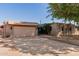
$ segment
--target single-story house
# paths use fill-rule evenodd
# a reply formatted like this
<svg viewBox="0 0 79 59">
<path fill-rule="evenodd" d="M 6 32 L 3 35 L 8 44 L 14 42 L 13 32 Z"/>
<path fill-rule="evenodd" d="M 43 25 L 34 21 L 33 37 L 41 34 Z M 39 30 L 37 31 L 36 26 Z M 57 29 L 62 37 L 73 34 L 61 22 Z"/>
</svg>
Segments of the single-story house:
<svg viewBox="0 0 79 59">
<path fill-rule="evenodd" d="M 23 37 L 32 36 L 30 37 L 35 36 L 37 35 L 37 25 L 39 24 L 32 22 L 26 22 L 14 23 L 8 23 L 8 22 L 4 24 L 3 27 L 3 37 L 9 36 L 14 37 Z"/>
<path fill-rule="evenodd" d="M 77 27 L 74 25 L 70 24 L 58 23 L 53 23 L 55 24 L 51 24 L 51 29 L 52 27 L 51 34 L 52 35 L 57 35 L 55 36 L 64 35 L 79 35 L 79 31 L 78 27 Z"/>
</svg>

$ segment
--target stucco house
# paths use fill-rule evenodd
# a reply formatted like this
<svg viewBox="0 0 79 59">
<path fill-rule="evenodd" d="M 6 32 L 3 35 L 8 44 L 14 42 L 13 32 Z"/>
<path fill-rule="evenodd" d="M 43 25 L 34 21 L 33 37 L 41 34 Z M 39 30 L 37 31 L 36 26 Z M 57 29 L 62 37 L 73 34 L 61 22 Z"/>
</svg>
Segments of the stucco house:
<svg viewBox="0 0 79 59">
<path fill-rule="evenodd" d="M 7 36 L 16 37 L 23 37 L 32 36 L 30 37 L 35 36 L 37 35 L 37 25 L 39 24 L 32 22 L 24 22 L 14 23 L 10 23 L 8 22 L 4 24 L 3 27 L 3 37 Z"/>
<path fill-rule="evenodd" d="M 77 26 L 70 24 L 58 23 L 53 23 L 55 24 L 51 24 L 51 29 L 52 27 L 51 34 L 52 35 L 58 36 L 63 35 L 79 35 L 79 30 Z"/>
</svg>

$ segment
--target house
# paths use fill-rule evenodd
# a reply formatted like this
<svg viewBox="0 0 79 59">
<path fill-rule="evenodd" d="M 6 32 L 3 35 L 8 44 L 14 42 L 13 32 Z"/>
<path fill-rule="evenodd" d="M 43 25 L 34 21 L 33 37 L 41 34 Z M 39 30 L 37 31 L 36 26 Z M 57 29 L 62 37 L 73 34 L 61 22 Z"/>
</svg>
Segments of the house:
<svg viewBox="0 0 79 59">
<path fill-rule="evenodd" d="M 3 37 L 9 36 L 14 37 L 24 37 L 31 36 L 32 37 L 37 35 L 37 25 L 39 24 L 32 22 L 23 22 L 15 23 L 17 22 L 13 23 L 6 22 L 3 26 Z"/>
<path fill-rule="evenodd" d="M 76 25 L 70 24 L 58 23 L 53 23 L 55 24 L 51 24 L 51 29 L 52 27 L 51 34 L 52 35 L 54 35 L 59 37 L 61 35 L 79 35 L 79 31 L 78 27 L 74 26 Z"/>
</svg>

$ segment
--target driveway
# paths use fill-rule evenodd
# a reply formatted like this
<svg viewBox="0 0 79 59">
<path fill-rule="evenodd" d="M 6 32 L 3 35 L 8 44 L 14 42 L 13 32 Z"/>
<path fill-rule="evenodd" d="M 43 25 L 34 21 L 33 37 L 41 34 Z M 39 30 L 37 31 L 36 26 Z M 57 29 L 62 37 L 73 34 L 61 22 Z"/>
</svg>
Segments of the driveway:
<svg viewBox="0 0 79 59">
<path fill-rule="evenodd" d="M 50 54 L 55 55 L 60 55 L 64 54 L 62 55 L 66 54 L 65 55 L 71 52 L 78 52 L 79 50 L 79 46 L 69 44 L 57 41 L 51 40 L 50 39 L 46 37 L 47 38 L 43 37 L 37 37 L 35 38 L 20 38 L 16 39 L 18 38 L 13 39 L 15 43 L 15 45 L 21 52 L 25 53 L 29 53 L 29 52 L 34 55 L 41 54 L 42 55 L 47 54 L 49 54 L 52 55 Z M 57 38 L 52 38 L 55 39 Z M 78 53 L 78 55 L 79 55 L 79 54 Z"/>
<path fill-rule="evenodd" d="M 72 56 L 72 55 L 78 55 L 79 56 L 79 46 L 76 46 L 76 45 L 71 45 L 71 44 L 68 44 L 63 42 L 55 41 L 54 40 L 50 40 L 49 38 L 43 36 L 40 36 L 40 37 L 30 37 L 30 38 L 28 37 L 27 38 L 14 38 L 14 39 L 12 39 L 10 38 L 10 39 L 2 39 L 2 38 L 0 39 L 0 45 L 1 47 L 10 48 L 10 50 L 8 50 L 8 51 L 12 51 L 13 50 L 15 53 L 12 54 L 16 56 L 16 54 L 18 55 L 21 55 L 22 56 L 22 55 L 49 55 L 49 56 L 52 55 L 52 56 L 59 56 L 59 55 L 62 55 L 63 56 L 63 55 L 66 56 L 66 55 L 71 55 Z M 9 54 L 12 55 L 11 53 L 8 53 L 8 52 L 4 53 L 5 50 L 7 51 L 6 49 L 3 51 L 3 48 L 2 51 L 0 50 L 1 51 L 0 53 L 0 55 L 8 55 Z M 57 39 L 53 37 L 53 39 Z M 18 51 L 17 53 L 15 52 Z M 8 53 L 8 54 L 6 54 L 6 53 Z M 4 53 L 4 54 L 1 53 Z M 3 51 L 3 52 L 2 51 Z M 18 54 L 17 53 L 18 53 Z M 20 54 L 19 54 L 20 53 Z"/>
</svg>

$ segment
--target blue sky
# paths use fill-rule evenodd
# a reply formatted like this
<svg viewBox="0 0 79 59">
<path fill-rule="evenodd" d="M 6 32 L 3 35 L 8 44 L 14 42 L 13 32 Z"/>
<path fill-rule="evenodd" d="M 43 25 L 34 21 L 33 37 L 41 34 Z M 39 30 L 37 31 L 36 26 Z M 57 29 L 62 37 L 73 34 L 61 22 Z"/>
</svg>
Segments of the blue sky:
<svg viewBox="0 0 79 59">
<path fill-rule="evenodd" d="M 52 22 L 51 17 L 47 18 L 45 17 L 50 14 L 47 12 L 48 8 L 47 10 L 48 4 L 44 3 L 3 3 L 5 4 L 1 3 L 0 4 L 0 24 L 5 20 L 19 21 L 33 22 L 35 22 L 40 23 L 40 19 L 41 21 L 41 23 L 50 23 Z M 54 22 L 62 22 L 62 20 L 59 20 L 59 21 L 55 19 Z"/>
<path fill-rule="evenodd" d="M 50 13 L 47 13 L 47 10 L 48 4 L 44 3 L 45 4 L 39 3 L 34 4 L 36 3 L 24 3 L 26 4 L 20 3 L 22 4 L 18 3 L 16 4 L 0 4 L 0 20 L 1 22 L 7 19 L 8 20 L 12 20 L 16 21 L 14 20 L 19 21 L 23 21 L 32 22 L 36 22 L 40 23 L 40 19 L 42 23 L 47 23 L 52 22 L 51 17 L 47 18 L 45 17 Z"/>
</svg>

